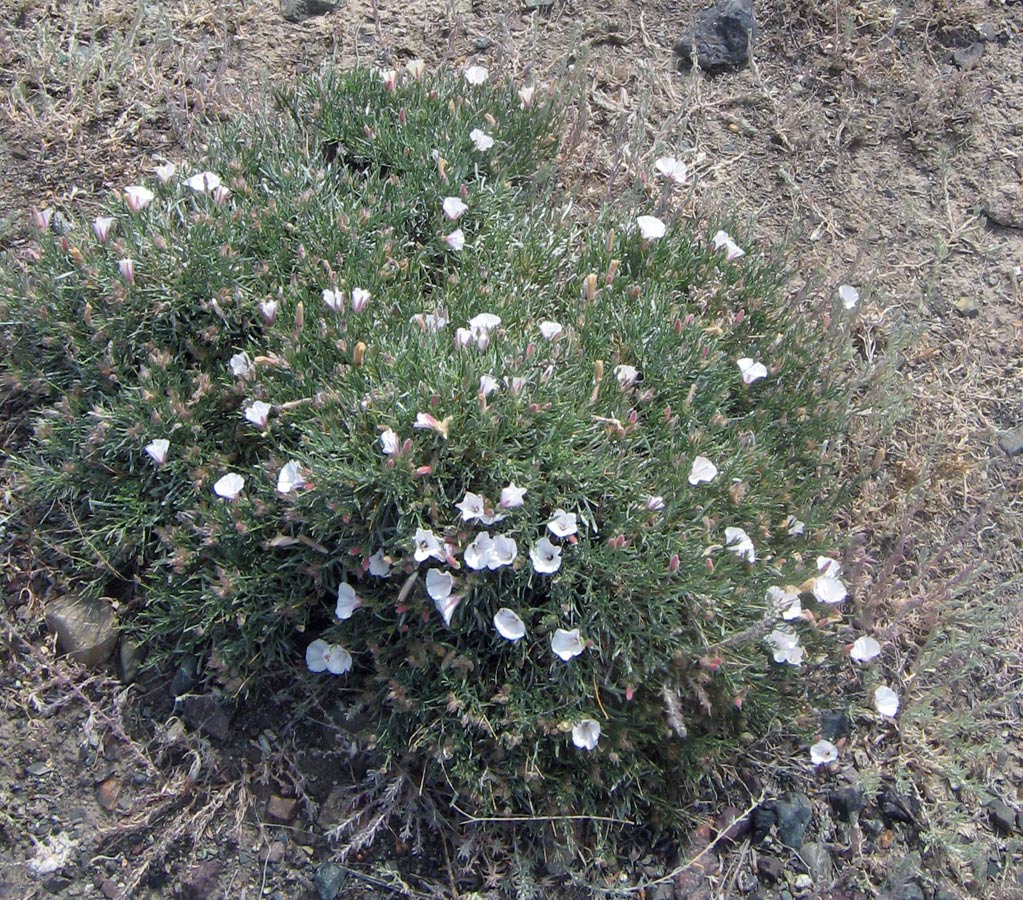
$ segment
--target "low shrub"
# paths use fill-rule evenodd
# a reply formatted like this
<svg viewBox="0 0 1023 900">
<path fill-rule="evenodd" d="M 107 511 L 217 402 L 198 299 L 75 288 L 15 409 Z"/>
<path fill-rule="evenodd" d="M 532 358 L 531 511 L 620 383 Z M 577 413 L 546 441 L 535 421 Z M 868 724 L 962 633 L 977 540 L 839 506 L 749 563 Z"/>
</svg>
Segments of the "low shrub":
<svg viewBox="0 0 1023 900">
<path fill-rule="evenodd" d="M 371 741 L 384 756 L 475 813 L 593 813 L 671 823 L 693 774 L 783 713 L 810 629 L 798 598 L 830 608 L 846 591 L 821 554 L 841 491 L 836 474 L 852 389 L 845 358 L 822 329 L 783 301 L 783 268 L 715 228 L 698 231 L 640 193 L 598 214 L 577 211 L 555 190 L 561 116 L 553 96 L 459 77 L 426 77 L 414 71 L 327 75 L 280 94 L 273 110 L 217 135 L 197 173 L 162 167 L 153 183 L 125 188 L 93 224 L 70 222 L 59 235 L 43 213 L 38 244 L 2 276 L 10 377 L 38 398 L 33 439 L 13 463 L 23 516 L 41 556 L 65 574 L 67 589 L 119 599 L 123 623 L 165 654 L 198 656 L 206 673 L 234 691 L 259 689 L 261 672 L 282 664 L 339 676 L 348 702 L 369 716 Z M 682 169 L 662 159 L 661 173 L 681 180 Z"/>
</svg>

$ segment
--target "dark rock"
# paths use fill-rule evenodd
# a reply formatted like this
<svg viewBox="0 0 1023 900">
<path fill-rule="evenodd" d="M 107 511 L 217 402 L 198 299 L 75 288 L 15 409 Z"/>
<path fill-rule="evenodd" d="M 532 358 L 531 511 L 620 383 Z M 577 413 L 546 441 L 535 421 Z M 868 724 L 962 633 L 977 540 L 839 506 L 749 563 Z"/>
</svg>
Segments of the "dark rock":
<svg viewBox="0 0 1023 900">
<path fill-rule="evenodd" d="M 773 884 L 782 880 L 784 873 L 785 867 L 783 862 L 773 857 L 769 857 L 761 856 L 758 860 L 758 874 L 765 882 Z"/>
<path fill-rule="evenodd" d="M 840 820 L 849 823 L 863 810 L 865 803 L 863 788 L 859 785 L 851 785 L 829 792 L 829 803 Z"/>
<path fill-rule="evenodd" d="M 267 813 L 268 817 L 276 821 L 284 823 L 289 823 L 294 819 L 297 805 L 297 800 L 293 798 L 284 798 L 273 794 L 269 799 L 267 805 Z"/>
<path fill-rule="evenodd" d="M 833 877 L 833 864 L 829 852 L 820 843 L 805 843 L 799 850 L 799 856 L 805 865 L 809 874 L 817 886 L 830 884 Z"/>
<path fill-rule="evenodd" d="M 775 811 L 777 818 L 777 832 L 780 840 L 787 846 L 795 849 L 800 847 L 812 817 L 812 807 L 810 801 L 803 793 L 789 793 L 784 800 L 775 802 Z"/>
<path fill-rule="evenodd" d="M 776 801 L 767 801 L 756 808 L 752 815 L 752 835 L 754 843 L 761 843 L 777 823 L 777 815 L 775 809 Z"/>
<path fill-rule="evenodd" d="M 88 667 L 95 667 L 105 662 L 111 655 L 117 642 L 116 620 L 112 607 L 102 600 L 79 597 L 64 597 L 50 604 L 45 615 L 47 627 L 57 635 L 59 645 L 72 659 Z"/>
<path fill-rule="evenodd" d="M 287 22 L 299 23 L 307 19 L 332 12 L 341 4 L 327 0 L 281 0 L 281 15 Z"/>
<path fill-rule="evenodd" d="M 833 741 L 850 736 L 852 724 L 847 708 L 821 712 L 820 720 L 820 729 L 822 738 Z"/>
<path fill-rule="evenodd" d="M 271 865 L 277 865 L 284 859 L 287 847 L 284 841 L 277 840 L 271 843 L 268 849 L 266 857 L 266 862 Z"/>
<path fill-rule="evenodd" d="M 218 701 L 213 695 L 187 695 L 179 698 L 180 710 L 184 721 L 192 730 L 198 730 L 209 737 L 222 742 L 228 740 L 231 734 L 230 717 Z"/>
<path fill-rule="evenodd" d="M 122 894 L 116 882 L 109 878 L 102 878 L 97 885 L 103 897 L 107 900 L 114 900 Z"/>
<path fill-rule="evenodd" d="M 926 900 L 925 895 L 921 887 L 917 881 L 912 879 L 907 879 L 893 886 L 893 887 L 881 894 L 881 900 Z"/>
<path fill-rule="evenodd" d="M 1005 836 L 1012 834 L 1016 827 L 1016 812 L 1000 799 L 996 798 L 987 804 L 989 821 L 993 831 L 998 834 Z"/>
<path fill-rule="evenodd" d="M 58 894 L 70 887 L 73 882 L 71 878 L 58 874 L 53 874 L 44 878 L 42 882 L 43 888 L 49 893 L 54 894 Z"/>
<path fill-rule="evenodd" d="M 1004 228 L 1016 230 L 1023 230 L 1023 193 L 1015 188 L 1010 187 L 995 192 L 981 203 L 981 210 L 991 224 Z"/>
<path fill-rule="evenodd" d="M 690 32 L 677 43 L 674 49 L 679 70 L 686 71 L 692 67 L 694 51 L 700 68 L 710 74 L 739 70 L 749 62 L 749 51 L 755 35 L 755 23 L 752 0 L 721 0 L 713 6 L 705 10 L 698 15 Z"/>
<path fill-rule="evenodd" d="M 892 785 L 884 785 L 878 794 L 877 803 L 878 809 L 885 820 L 906 824 L 914 824 L 919 805 L 915 798 L 900 795 Z"/>
<path fill-rule="evenodd" d="M 320 900 L 335 900 L 339 895 L 346 878 L 345 870 L 335 864 L 327 862 L 318 866 L 315 875 L 314 882 Z"/>
<path fill-rule="evenodd" d="M 1010 457 L 1018 455 L 1023 452 L 1023 427 L 1019 427 L 1000 436 L 998 440 L 999 445 L 1003 451 Z"/>
<path fill-rule="evenodd" d="M 145 652 L 136 642 L 125 636 L 121 638 L 118 648 L 117 661 L 118 675 L 122 683 L 130 684 L 135 682 L 145 658 Z"/>
<path fill-rule="evenodd" d="M 188 693 L 191 689 L 195 681 L 197 666 L 195 658 L 188 655 L 182 660 L 171 681 L 171 695 L 176 698 Z"/>
<path fill-rule="evenodd" d="M 953 62 L 960 69 L 970 69 L 977 65 L 981 59 L 984 53 L 984 43 L 981 41 L 977 41 L 967 46 L 953 51 Z"/>
<path fill-rule="evenodd" d="M 752 828 L 752 823 L 749 816 L 743 816 L 738 808 L 729 806 L 722 809 L 718 815 L 715 823 L 719 841 L 725 844 L 739 843 L 748 836 Z"/>
<path fill-rule="evenodd" d="M 210 900 L 217 895 L 216 891 L 217 883 L 224 869 L 224 865 L 220 860 L 213 859 L 205 861 L 189 872 L 186 880 L 182 885 L 182 895 L 185 900 Z"/>
</svg>

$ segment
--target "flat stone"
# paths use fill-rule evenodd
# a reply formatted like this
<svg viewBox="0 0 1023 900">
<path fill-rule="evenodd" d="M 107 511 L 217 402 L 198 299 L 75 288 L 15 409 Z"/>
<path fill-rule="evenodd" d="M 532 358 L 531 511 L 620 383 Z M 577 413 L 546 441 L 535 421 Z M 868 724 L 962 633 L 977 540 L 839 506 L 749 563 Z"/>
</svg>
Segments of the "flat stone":
<svg viewBox="0 0 1023 900">
<path fill-rule="evenodd" d="M 833 710 L 823 711 L 820 716 L 820 726 L 821 736 L 825 739 L 833 741 L 850 736 L 852 723 L 847 709 L 843 708 Z"/>
<path fill-rule="evenodd" d="M 678 69 L 685 71 L 691 68 L 694 52 L 699 66 L 703 71 L 712 74 L 742 69 L 748 63 L 750 46 L 755 35 L 755 23 L 752 0 L 721 0 L 713 6 L 699 13 L 689 33 L 674 46 Z"/>
<path fill-rule="evenodd" d="M 800 793 L 789 793 L 783 801 L 776 802 L 775 807 L 777 818 L 777 833 L 783 844 L 794 849 L 802 846 L 803 839 L 812 817 L 812 807 L 808 797 Z"/>
<path fill-rule="evenodd" d="M 1009 807 L 1004 801 L 996 798 L 987 804 L 989 820 L 993 831 L 1004 836 L 1012 834 L 1016 828 L 1016 812 Z"/>
<path fill-rule="evenodd" d="M 281 0 L 281 15 L 287 21 L 293 23 L 299 23 L 307 19 L 332 12 L 342 4 L 338 2 L 330 2 L 330 0 Z"/>
<path fill-rule="evenodd" d="M 267 813 L 268 817 L 276 821 L 284 823 L 289 823 L 294 819 L 297 806 L 297 800 L 293 798 L 284 798 L 273 794 L 269 799 L 267 805 Z"/>
<path fill-rule="evenodd" d="M 864 792 L 861 785 L 852 785 L 836 789 L 829 793 L 829 802 L 839 819 L 844 822 L 851 822 L 865 806 Z"/>
<path fill-rule="evenodd" d="M 45 618 L 47 626 L 57 637 L 60 648 L 74 660 L 90 668 L 103 664 L 112 654 L 118 639 L 115 614 L 111 606 L 102 600 L 79 597 L 65 597 L 51 603 L 46 611 Z"/>
<path fill-rule="evenodd" d="M 48 893 L 55 894 L 60 894 L 74 883 L 71 878 L 58 874 L 53 874 L 44 878 L 42 882 L 43 887 Z"/>
<path fill-rule="evenodd" d="M 977 41 L 965 47 L 953 51 L 953 62 L 960 69 L 968 69 L 972 68 L 978 64 L 983 56 L 984 52 L 984 41 Z"/>
<path fill-rule="evenodd" d="M 773 857 L 769 857 L 761 856 L 758 860 L 758 875 L 763 878 L 765 882 L 772 884 L 777 883 L 783 879 L 785 867 L 783 862 Z"/>
<path fill-rule="evenodd" d="M 953 301 L 953 307 L 958 314 L 966 318 L 976 318 L 979 314 L 979 307 L 975 298 L 968 296 L 962 296 Z"/>
<path fill-rule="evenodd" d="M 116 777 L 111 777 L 106 779 L 97 786 L 96 792 L 98 801 L 103 809 L 109 812 L 115 810 L 123 788 L 123 783 L 121 779 Z"/>
<path fill-rule="evenodd" d="M 346 877 L 346 872 L 340 867 L 332 863 L 326 862 L 318 866 L 314 878 L 315 887 L 320 900 L 334 900 L 339 896 Z"/>
<path fill-rule="evenodd" d="M 833 864 L 830 854 L 820 843 L 804 843 L 799 851 L 799 855 L 814 883 L 819 886 L 826 885 L 832 881 L 833 875 Z"/>
<path fill-rule="evenodd" d="M 226 741 L 231 735 L 230 717 L 218 700 L 212 695 L 191 694 L 180 697 L 178 701 L 183 719 L 189 727 L 219 741 Z"/>
<path fill-rule="evenodd" d="M 1002 450 L 1010 457 L 1018 455 L 1023 451 L 1023 425 L 999 436 L 998 443 Z"/>
<path fill-rule="evenodd" d="M 136 681 L 145 657 L 145 652 L 136 642 L 124 635 L 120 641 L 118 646 L 117 661 L 118 675 L 122 683 L 130 684 Z"/>
</svg>

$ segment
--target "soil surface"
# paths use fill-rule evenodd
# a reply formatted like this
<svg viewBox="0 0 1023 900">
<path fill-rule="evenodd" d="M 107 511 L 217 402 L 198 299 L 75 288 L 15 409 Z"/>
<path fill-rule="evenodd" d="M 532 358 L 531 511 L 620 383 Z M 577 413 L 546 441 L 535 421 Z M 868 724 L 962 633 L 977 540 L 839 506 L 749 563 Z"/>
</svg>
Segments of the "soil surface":
<svg viewBox="0 0 1023 900">
<path fill-rule="evenodd" d="M 43 622 L 51 584 L 18 549 L 19 522 L 0 518 L 5 584 L 0 662 L 0 900 L 55 896 L 224 898 L 633 896 L 644 897 L 1023 898 L 1023 751 L 1019 724 L 1023 706 L 1023 455 L 1014 455 L 1023 412 L 1023 6 L 1013 0 L 851 0 L 759 2 L 751 65 L 715 77 L 677 71 L 671 49 L 703 4 L 687 0 L 403 0 L 353 0 L 295 23 L 267 2 L 17 0 L 0 6 L 0 243 L 17 251 L 30 234 L 32 208 L 74 209 L 83 216 L 104 193 L 152 174 L 154 164 L 194 158 L 206 118 L 232 117 L 272 87 L 327 64 L 395 66 L 419 57 L 435 68 L 478 63 L 524 82 L 560 82 L 574 91 L 565 154 L 566 187 L 584 203 L 602 201 L 669 152 L 693 167 L 685 208 L 695 219 L 726 211 L 764 246 L 788 246 L 794 305 L 855 285 L 862 296 L 850 335 L 863 357 L 891 370 L 904 399 L 895 427 L 867 416 L 852 426 L 862 442 L 877 442 L 875 473 L 844 520 L 857 624 L 895 648 L 883 664 L 903 703 L 894 723 L 859 707 L 843 712 L 841 672 L 822 682 L 820 734 L 833 734 L 842 754 L 831 766 L 812 767 L 805 740 L 777 733 L 701 785 L 700 827 L 688 846 L 663 845 L 639 829 L 616 854 L 593 841 L 566 859 L 553 838 L 542 859 L 522 859 L 511 846 L 483 846 L 471 821 L 434 832 L 402 829 L 401 819 L 355 823 L 377 834 L 372 846 L 355 850 L 337 835 L 352 789 L 373 792 L 354 723 L 339 721 L 335 699 L 286 678 L 256 705 L 231 704 L 206 695 L 175 702 L 169 681 L 187 685 L 188 672 L 146 672 L 129 684 L 113 662 L 90 670 L 61 657 Z M 428 801 L 407 784 L 388 788 L 427 821 Z M 17 397 L 7 396 L 6 419 L 17 423 Z M 22 438 L 12 423 L 3 432 L 10 449 Z M 803 808 L 812 815 L 805 833 L 797 833 Z"/>
</svg>

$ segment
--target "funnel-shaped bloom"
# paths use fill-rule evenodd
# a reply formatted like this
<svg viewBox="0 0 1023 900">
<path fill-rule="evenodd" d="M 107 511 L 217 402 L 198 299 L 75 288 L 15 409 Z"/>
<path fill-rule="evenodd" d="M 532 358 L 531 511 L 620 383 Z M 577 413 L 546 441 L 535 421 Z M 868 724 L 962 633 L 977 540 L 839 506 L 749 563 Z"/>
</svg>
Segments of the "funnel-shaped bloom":
<svg viewBox="0 0 1023 900">
<path fill-rule="evenodd" d="M 519 640 L 526 635 L 526 628 L 522 619 L 512 610 L 508 608 L 501 608 L 495 613 L 493 621 L 494 626 L 500 636 L 506 640 L 514 642 Z"/>
<path fill-rule="evenodd" d="M 592 719 L 583 719 L 572 728 L 572 740 L 575 747 L 589 751 L 594 750 L 597 744 L 601 734 L 601 728 L 598 722 Z"/>
<path fill-rule="evenodd" d="M 579 629 L 565 630 L 558 627 L 552 637 L 551 642 L 552 651 L 563 661 L 567 662 L 584 651 L 585 646 L 581 638 Z"/>
</svg>

